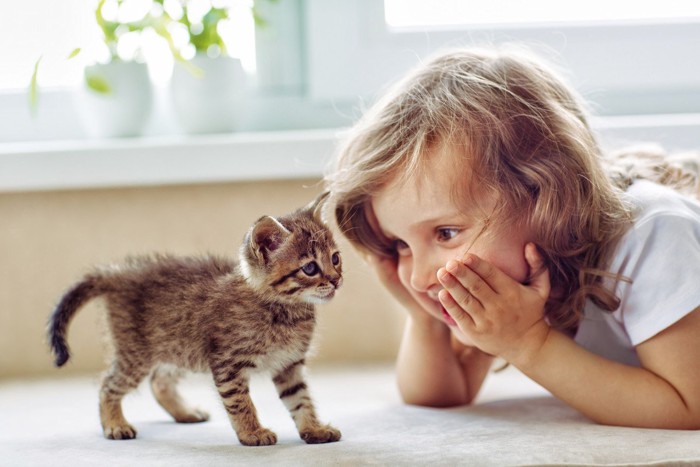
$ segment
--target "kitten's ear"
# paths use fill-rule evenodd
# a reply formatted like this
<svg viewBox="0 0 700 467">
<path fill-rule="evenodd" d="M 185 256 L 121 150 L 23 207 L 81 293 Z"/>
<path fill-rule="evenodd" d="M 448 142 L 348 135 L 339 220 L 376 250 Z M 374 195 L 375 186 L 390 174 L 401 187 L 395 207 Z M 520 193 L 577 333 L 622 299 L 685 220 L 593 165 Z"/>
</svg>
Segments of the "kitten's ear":
<svg viewBox="0 0 700 467">
<path fill-rule="evenodd" d="M 277 250 L 292 233 L 281 224 L 281 223 L 271 216 L 263 216 L 253 226 L 250 238 L 251 246 L 253 250 L 262 254 L 263 258 L 267 261 L 268 253 Z"/>
<path fill-rule="evenodd" d="M 306 206 L 303 209 L 312 212 L 312 216 L 320 222 L 325 224 L 326 223 L 323 217 L 323 210 L 326 202 L 331 192 L 327 191 L 320 194 L 319 196 Z"/>
</svg>

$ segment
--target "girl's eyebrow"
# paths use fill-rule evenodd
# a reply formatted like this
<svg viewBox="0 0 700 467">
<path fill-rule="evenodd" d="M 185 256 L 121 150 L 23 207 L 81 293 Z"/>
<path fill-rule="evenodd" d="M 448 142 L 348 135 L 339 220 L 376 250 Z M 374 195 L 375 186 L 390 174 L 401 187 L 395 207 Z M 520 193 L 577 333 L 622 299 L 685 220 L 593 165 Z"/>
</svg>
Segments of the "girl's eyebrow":
<svg viewBox="0 0 700 467">
<path fill-rule="evenodd" d="M 456 219 L 458 224 L 465 223 L 467 216 L 462 212 L 457 210 L 453 210 L 455 211 L 446 212 L 436 216 L 430 218 L 424 219 L 412 224 L 412 226 L 421 226 L 425 224 L 454 224 Z"/>
<path fill-rule="evenodd" d="M 436 224 L 442 224 L 446 216 L 441 216 L 436 217 L 427 219 L 420 220 L 416 222 L 407 225 L 408 229 L 413 231 L 418 230 L 422 228 L 427 225 Z M 394 233 L 380 222 L 379 223 L 379 219 L 376 219 L 376 229 L 382 234 L 386 237 L 393 240 L 401 237 Z"/>
</svg>

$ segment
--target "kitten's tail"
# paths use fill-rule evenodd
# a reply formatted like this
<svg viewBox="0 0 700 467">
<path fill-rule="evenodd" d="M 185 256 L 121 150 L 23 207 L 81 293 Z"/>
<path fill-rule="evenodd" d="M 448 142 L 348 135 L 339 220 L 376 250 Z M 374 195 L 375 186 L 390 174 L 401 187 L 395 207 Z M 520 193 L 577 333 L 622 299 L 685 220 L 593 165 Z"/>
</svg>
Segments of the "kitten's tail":
<svg viewBox="0 0 700 467">
<path fill-rule="evenodd" d="M 49 342 L 55 356 L 55 366 L 60 367 L 66 363 L 70 356 L 69 350 L 66 340 L 66 336 L 68 325 L 73 317 L 80 307 L 93 298 L 98 296 L 106 291 L 101 286 L 101 277 L 97 274 L 92 274 L 87 276 L 80 282 L 76 284 L 64 294 L 50 317 L 48 325 L 48 334 Z"/>
</svg>

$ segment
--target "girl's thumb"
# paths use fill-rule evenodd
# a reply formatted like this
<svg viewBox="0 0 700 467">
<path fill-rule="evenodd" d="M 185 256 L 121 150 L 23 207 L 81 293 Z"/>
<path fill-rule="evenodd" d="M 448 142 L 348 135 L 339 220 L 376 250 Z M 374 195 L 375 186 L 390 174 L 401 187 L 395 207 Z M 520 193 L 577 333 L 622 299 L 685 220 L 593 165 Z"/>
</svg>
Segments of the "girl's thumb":
<svg viewBox="0 0 700 467">
<path fill-rule="evenodd" d="M 542 297 L 547 298 L 550 292 L 550 285 L 549 272 L 544 263 L 543 259 L 534 243 L 528 243 L 525 247 L 525 258 L 530 269 L 529 282 L 529 286 L 537 291 Z"/>
</svg>

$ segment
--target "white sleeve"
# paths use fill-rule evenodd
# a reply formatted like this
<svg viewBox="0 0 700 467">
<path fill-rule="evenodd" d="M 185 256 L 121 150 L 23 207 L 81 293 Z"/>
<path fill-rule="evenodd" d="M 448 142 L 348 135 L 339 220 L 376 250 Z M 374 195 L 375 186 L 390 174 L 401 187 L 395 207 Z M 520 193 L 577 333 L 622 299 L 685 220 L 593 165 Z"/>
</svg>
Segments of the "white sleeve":
<svg viewBox="0 0 700 467">
<path fill-rule="evenodd" d="M 619 273 L 633 280 L 631 284 L 621 283 L 621 305 L 618 311 L 632 344 L 636 346 L 670 326 L 700 306 L 700 217 L 685 213 L 659 213 L 634 226 L 618 254 L 616 258 L 621 259 Z"/>
</svg>

